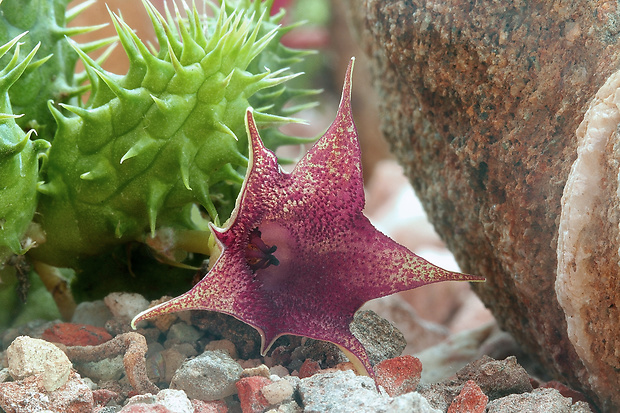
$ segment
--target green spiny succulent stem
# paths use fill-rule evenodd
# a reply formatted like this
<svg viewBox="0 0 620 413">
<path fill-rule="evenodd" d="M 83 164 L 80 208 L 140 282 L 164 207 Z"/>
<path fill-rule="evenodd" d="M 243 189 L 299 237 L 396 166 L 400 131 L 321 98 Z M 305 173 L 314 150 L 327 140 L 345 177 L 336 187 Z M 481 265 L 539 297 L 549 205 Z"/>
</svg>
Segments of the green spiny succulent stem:
<svg viewBox="0 0 620 413">
<path fill-rule="evenodd" d="M 41 140 L 30 140 L 31 132 L 25 133 L 16 123 L 17 115 L 13 114 L 9 97 L 9 89 L 19 78 L 27 68 L 38 51 L 38 44 L 22 59 L 20 59 L 20 39 L 27 33 L 22 33 L 0 47 L 0 57 L 5 55 L 11 48 L 15 47 L 14 53 L 0 74 L 0 269 L 11 254 L 23 254 L 30 245 L 24 238 L 27 229 L 34 215 L 37 203 L 37 184 L 39 177 L 38 157 L 43 155 L 49 144 Z"/>
<path fill-rule="evenodd" d="M 198 226 L 191 216 L 192 206 L 201 205 L 209 219 L 216 222 L 229 216 L 247 164 L 248 145 L 244 130 L 244 112 L 248 106 L 258 107 L 253 113 L 259 126 L 265 130 L 271 148 L 297 141 L 269 128 L 296 121 L 284 107 L 285 102 L 309 92 L 286 89 L 284 82 L 298 75 L 287 68 L 305 53 L 287 49 L 278 42 L 287 28 L 277 25 L 281 15 L 269 16 L 271 1 L 224 3 L 212 17 L 203 16 L 195 9 L 185 8 L 186 17 L 164 17 L 147 1 L 143 1 L 159 42 L 159 50 L 150 50 L 120 17 L 111 13 L 118 37 L 130 61 L 128 73 L 122 76 L 106 72 L 78 46 L 70 42 L 83 62 L 92 87 L 91 99 L 84 105 L 74 104 L 48 105 L 58 125 L 48 159 L 46 184 L 39 186 L 41 194 L 37 218 L 46 236 L 46 242 L 31 252 L 33 258 L 58 266 L 74 266 L 80 257 L 99 254 L 117 245 L 154 236 L 159 228 L 172 228 L 181 231 L 197 230 Z"/>
<path fill-rule="evenodd" d="M 103 26 L 81 27 L 69 27 L 65 25 L 93 3 L 93 0 L 87 1 L 69 10 L 66 9 L 70 0 L 2 0 L 0 4 L 0 42 L 5 42 L 28 30 L 29 34 L 24 40 L 25 50 L 32 50 L 36 44 L 40 44 L 39 56 L 43 56 L 39 61 L 31 63 L 22 76 L 9 91 L 12 106 L 16 112 L 24 115 L 15 121 L 24 130 L 35 129 L 39 137 L 49 140 L 53 138 L 56 127 L 54 119 L 47 106 L 47 101 L 51 100 L 57 103 L 76 103 L 78 97 L 88 88 L 80 87 L 74 75 L 78 55 L 66 41 L 66 37 L 97 30 Z M 116 39 L 103 39 L 97 42 L 80 46 L 86 53 L 112 43 Z"/>
</svg>

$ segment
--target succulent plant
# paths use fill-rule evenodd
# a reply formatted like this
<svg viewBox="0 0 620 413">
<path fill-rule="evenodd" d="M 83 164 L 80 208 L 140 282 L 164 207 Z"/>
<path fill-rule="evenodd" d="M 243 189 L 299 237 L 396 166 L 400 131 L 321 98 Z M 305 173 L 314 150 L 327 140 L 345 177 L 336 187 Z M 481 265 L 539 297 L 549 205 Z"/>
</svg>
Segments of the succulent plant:
<svg viewBox="0 0 620 413">
<path fill-rule="evenodd" d="M 9 91 L 12 106 L 16 113 L 24 114 L 17 120 L 17 124 L 25 130 L 35 129 L 40 138 L 51 140 L 54 135 L 56 124 L 52 115 L 47 106 L 48 99 L 58 103 L 77 102 L 78 97 L 89 87 L 80 86 L 75 71 L 78 55 L 64 37 L 95 31 L 105 25 L 82 27 L 66 27 L 68 23 L 97 0 L 88 0 L 68 10 L 67 6 L 71 0 L 2 0 L 0 4 L 0 42 L 5 42 L 26 31 L 30 34 L 24 38 L 24 50 L 32 50 L 36 44 L 40 45 L 38 56 L 42 56 L 38 61 L 32 62 L 21 77 Z M 80 45 L 81 50 L 87 53 L 114 41 L 114 39 L 103 39 L 91 43 Z"/>
<path fill-rule="evenodd" d="M 25 33 L 19 35 L 0 47 L 0 56 L 4 56 L 9 50 L 15 46 L 15 50 L 11 58 L 0 73 L 0 268 L 12 254 L 24 254 L 31 244 L 24 236 L 35 212 L 37 204 L 37 184 L 39 180 L 39 165 L 38 158 L 45 153 L 49 145 L 45 140 L 30 140 L 32 131 L 26 133 L 15 123 L 19 115 L 14 115 L 9 98 L 9 89 L 19 78 L 30 64 L 38 49 L 38 44 L 29 52 L 24 59 L 20 59 L 20 46 L 19 41 Z"/>
<path fill-rule="evenodd" d="M 120 41 L 130 61 L 128 73 L 122 76 L 107 72 L 74 43 L 69 41 L 85 65 L 92 89 L 88 103 L 48 105 L 58 125 L 48 159 L 45 184 L 38 187 L 41 193 L 37 218 L 46 240 L 30 254 L 36 259 L 57 266 L 77 266 L 79 258 L 102 254 L 116 246 L 135 240 L 156 244 L 155 235 L 171 236 L 173 244 L 184 250 L 209 254 L 208 234 L 197 205 L 208 220 L 216 222 L 229 216 L 247 164 L 247 142 L 244 132 L 244 111 L 254 105 L 257 124 L 264 129 L 296 121 L 287 115 L 300 108 L 285 109 L 284 104 L 308 91 L 287 89 L 282 84 L 297 75 L 286 67 L 300 58 L 304 53 L 288 49 L 277 41 L 288 28 L 277 25 L 282 13 L 270 17 L 271 2 L 245 1 L 225 3 L 210 17 L 203 16 L 194 8 L 185 8 L 186 17 L 163 16 L 147 1 L 143 2 L 156 34 L 160 50 L 149 49 L 116 13 L 111 15 Z M 270 148 L 299 141 L 273 130 L 268 132 Z"/>
<path fill-rule="evenodd" d="M 20 55 L 21 41 L 26 33 L 22 33 L 0 47 L 0 56 L 10 56 L 0 73 L 0 326 L 13 322 L 18 309 L 22 308 L 21 303 L 27 295 L 33 296 L 41 292 L 40 288 L 26 290 L 32 283 L 32 278 L 22 256 L 35 244 L 27 234 L 37 205 L 37 185 L 39 181 L 39 159 L 45 156 L 49 143 L 42 139 L 31 140 L 32 130 L 26 133 L 15 123 L 19 116 L 13 113 L 9 97 L 9 90 L 31 64 L 40 45 L 35 45 L 22 59 Z M 36 301 L 36 306 L 50 314 L 55 314 L 46 304 L 54 301 L 43 298 Z M 16 49 L 12 55 L 7 53 L 12 48 Z M 26 320 L 26 315 L 22 314 L 22 320 Z M 11 259 L 17 255 L 18 259 Z"/>
</svg>

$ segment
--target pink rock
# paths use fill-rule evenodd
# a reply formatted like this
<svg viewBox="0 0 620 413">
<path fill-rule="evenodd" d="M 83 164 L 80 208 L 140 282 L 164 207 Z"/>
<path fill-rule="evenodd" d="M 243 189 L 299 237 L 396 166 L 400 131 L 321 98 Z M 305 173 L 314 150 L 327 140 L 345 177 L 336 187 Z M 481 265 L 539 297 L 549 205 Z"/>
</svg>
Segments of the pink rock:
<svg viewBox="0 0 620 413">
<path fill-rule="evenodd" d="M 228 409 L 224 401 L 205 401 L 194 399 L 191 402 L 194 409 L 194 413 L 227 413 Z"/>
<path fill-rule="evenodd" d="M 42 337 L 44 340 L 57 343 L 61 343 L 68 346 L 78 346 L 97 345 L 112 339 L 112 336 L 103 328 L 84 324 L 62 323 L 54 325 L 43 332 Z"/>
<path fill-rule="evenodd" d="M 94 404 L 93 394 L 89 387 L 83 382 L 77 373 L 71 371 L 68 381 L 62 386 L 51 392 L 45 391 L 42 385 L 41 375 L 33 375 L 19 381 L 0 383 L 0 408 L 7 413 L 29 413 L 44 410 L 67 413 L 77 413 L 92 412 Z"/>
<path fill-rule="evenodd" d="M 311 376 L 321 370 L 319 363 L 317 361 L 310 359 L 306 359 L 300 368 L 299 373 L 299 377 L 303 379 Z"/>
<path fill-rule="evenodd" d="M 390 396 L 396 396 L 413 391 L 417 388 L 420 380 L 422 369 L 422 365 L 419 359 L 409 355 L 384 360 L 375 366 L 376 379 L 378 384 L 383 387 Z"/>
<path fill-rule="evenodd" d="M 259 376 L 255 376 L 249 377 L 242 378 L 235 383 L 238 391 L 238 395 L 243 413 L 259 413 L 264 411 L 270 404 L 261 392 L 262 388 L 272 383 L 271 379 Z"/>
<path fill-rule="evenodd" d="M 92 392 L 95 405 L 100 406 L 104 406 L 108 404 L 112 399 L 117 401 L 121 399 L 121 396 L 117 393 L 111 390 L 105 389 L 97 389 Z"/>
<path fill-rule="evenodd" d="M 472 380 L 468 380 L 463 387 L 460 393 L 455 397 L 450 406 L 447 413 L 484 413 L 488 402 L 488 398 L 482 391 L 478 385 Z"/>
</svg>

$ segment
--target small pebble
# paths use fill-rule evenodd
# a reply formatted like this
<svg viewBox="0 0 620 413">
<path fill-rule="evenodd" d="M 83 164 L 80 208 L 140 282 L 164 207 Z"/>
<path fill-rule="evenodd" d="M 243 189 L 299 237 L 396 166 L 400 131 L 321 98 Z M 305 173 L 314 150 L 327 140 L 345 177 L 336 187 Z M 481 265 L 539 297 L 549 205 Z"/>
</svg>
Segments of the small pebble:
<svg viewBox="0 0 620 413">
<path fill-rule="evenodd" d="M 209 401 L 222 399 L 236 393 L 235 383 L 240 377 L 243 368 L 237 363 L 224 351 L 218 350 L 216 351 L 206 351 L 195 358 L 187 361 L 178 369 L 171 381 L 170 388 L 184 390 L 189 398 Z"/>
<path fill-rule="evenodd" d="M 204 334 L 194 327 L 183 322 L 177 322 L 170 327 L 167 334 L 167 338 L 164 344 L 164 347 L 169 348 L 174 344 L 185 343 L 195 344 L 202 336 Z"/>
<path fill-rule="evenodd" d="M 99 389 L 93 391 L 93 397 L 95 405 L 100 406 L 104 406 L 113 401 L 119 401 L 122 397 L 117 393 L 107 389 Z"/>
<path fill-rule="evenodd" d="M 269 368 L 266 365 L 262 364 L 256 367 L 246 368 L 242 371 L 241 376 L 242 377 L 260 376 L 264 377 L 269 378 L 270 374 Z"/>
<path fill-rule="evenodd" d="M 320 366 L 318 362 L 310 359 L 306 359 L 303 363 L 299 370 L 299 376 L 301 379 L 305 378 L 310 377 L 321 370 Z"/>
<path fill-rule="evenodd" d="M 59 323 L 52 326 L 44 331 L 41 338 L 47 341 L 55 343 L 61 343 L 67 346 L 90 346 L 98 345 L 113 338 L 103 327 L 97 327 L 85 324 L 65 323 Z"/>
<path fill-rule="evenodd" d="M 488 402 L 488 398 L 482 391 L 478 385 L 472 380 L 468 380 L 463 387 L 460 393 L 453 400 L 448 409 L 447 413 L 484 413 Z"/>
<path fill-rule="evenodd" d="M 104 299 L 104 302 L 114 317 L 121 319 L 125 321 L 129 321 L 135 317 L 135 316 L 149 307 L 149 303 L 142 295 L 135 293 L 129 293 L 116 292 L 108 294 Z"/>
<path fill-rule="evenodd" d="M 375 366 L 375 372 L 377 376 L 377 383 L 385 389 L 390 396 L 395 396 L 414 391 L 419 384 L 422 370 L 422 364 L 418 358 L 408 355 L 385 360 Z"/>
<path fill-rule="evenodd" d="M 262 393 L 262 389 L 272 383 L 270 379 L 260 376 L 254 376 L 242 378 L 236 382 L 236 386 L 241 407 L 243 413 L 261 413 L 271 404 Z"/>
<path fill-rule="evenodd" d="M 95 362 L 87 362 L 76 365 L 77 370 L 79 371 L 81 375 L 85 376 L 97 381 L 118 380 L 125 374 L 125 368 L 123 362 L 123 355 L 119 355 L 111 358 L 105 358 Z"/>
<path fill-rule="evenodd" d="M 278 404 L 292 397 L 294 390 L 292 385 L 288 381 L 284 380 L 279 380 L 267 385 L 260 390 L 262 394 L 268 402 L 272 405 Z"/>
<path fill-rule="evenodd" d="M 238 358 L 238 354 L 235 345 L 230 340 L 226 339 L 220 340 L 214 340 L 210 342 L 205 346 L 204 350 L 222 350 L 228 352 L 231 358 L 236 359 Z"/>
<path fill-rule="evenodd" d="M 156 396 L 150 393 L 145 393 L 147 394 L 141 394 L 135 395 L 131 397 L 127 400 L 125 404 L 127 405 L 138 404 L 152 404 L 156 403 Z"/>
<path fill-rule="evenodd" d="M 185 392 L 181 390 L 169 389 L 164 389 L 159 392 L 156 397 L 156 403 L 164 406 L 174 413 L 194 413 L 194 408 L 191 402 L 188 398 Z"/>
<path fill-rule="evenodd" d="M 46 341 L 25 336 L 20 336 L 15 339 L 6 351 L 9 373 L 14 380 L 19 380 L 32 375 L 41 375 L 42 384 L 47 391 L 53 391 L 64 385 L 67 381 L 72 367 L 72 363 L 65 354 L 56 346 Z"/>
<path fill-rule="evenodd" d="M 72 323 L 89 325 L 97 327 L 104 327 L 108 320 L 113 317 L 111 312 L 102 299 L 90 302 L 82 302 L 77 305 L 71 321 Z"/>
<path fill-rule="evenodd" d="M 290 374 L 287 368 L 283 366 L 279 365 L 276 365 L 272 367 L 269 370 L 270 375 L 275 375 L 279 377 L 284 377 Z"/>
</svg>

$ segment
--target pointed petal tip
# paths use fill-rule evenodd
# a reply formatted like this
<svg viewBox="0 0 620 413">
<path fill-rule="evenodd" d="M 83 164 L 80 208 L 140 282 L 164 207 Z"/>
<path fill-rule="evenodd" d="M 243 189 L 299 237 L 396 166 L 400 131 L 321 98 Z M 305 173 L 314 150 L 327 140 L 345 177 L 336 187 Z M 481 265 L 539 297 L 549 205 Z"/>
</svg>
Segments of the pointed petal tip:
<svg viewBox="0 0 620 413">
<path fill-rule="evenodd" d="M 352 82 L 352 78 L 355 60 L 355 57 L 352 57 L 348 65 L 344 81 L 341 99 L 340 106 L 347 103 L 350 107 L 351 96 Z"/>
<path fill-rule="evenodd" d="M 142 321 L 143 321 L 148 318 L 148 313 L 154 308 L 150 308 L 148 309 L 143 311 L 138 314 L 131 320 L 130 325 L 133 330 L 137 330 L 137 324 Z"/>
<path fill-rule="evenodd" d="M 255 154 L 263 149 L 263 144 L 259 134 L 258 130 L 254 116 L 254 110 L 252 107 L 248 107 L 246 111 L 246 116 L 245 120 L 246 126 L 246 131 L 250 147 L 250 154 Z"/>
<path fill-rule="evenodd" d="M 182 297 L 186 296 L 188 294 L 186 293 L 179 296 L 171 299 L 144 310 L 136 315 L 132 320 L 130 324 L 133 329 L 136 329 L 136 326 L 142 321 L 152 318 L 167 314 L 181 311 L 193 308 L 185 308 L 182 301 Z"/>
<path fill-rule="evenodd" d="M 211 230 L 216 233 L 221 233 L 225 230 L 217 226 L 213 223 L 212 222 L 208 222 L 208 225 Z"/>
<path fill-rule="evenodd" d="M 472 282 L 486 282 L 486 278 L 483 276 L 475 275 L 465 274 L 466 278 L 467 281 Z"/>
</svg>

